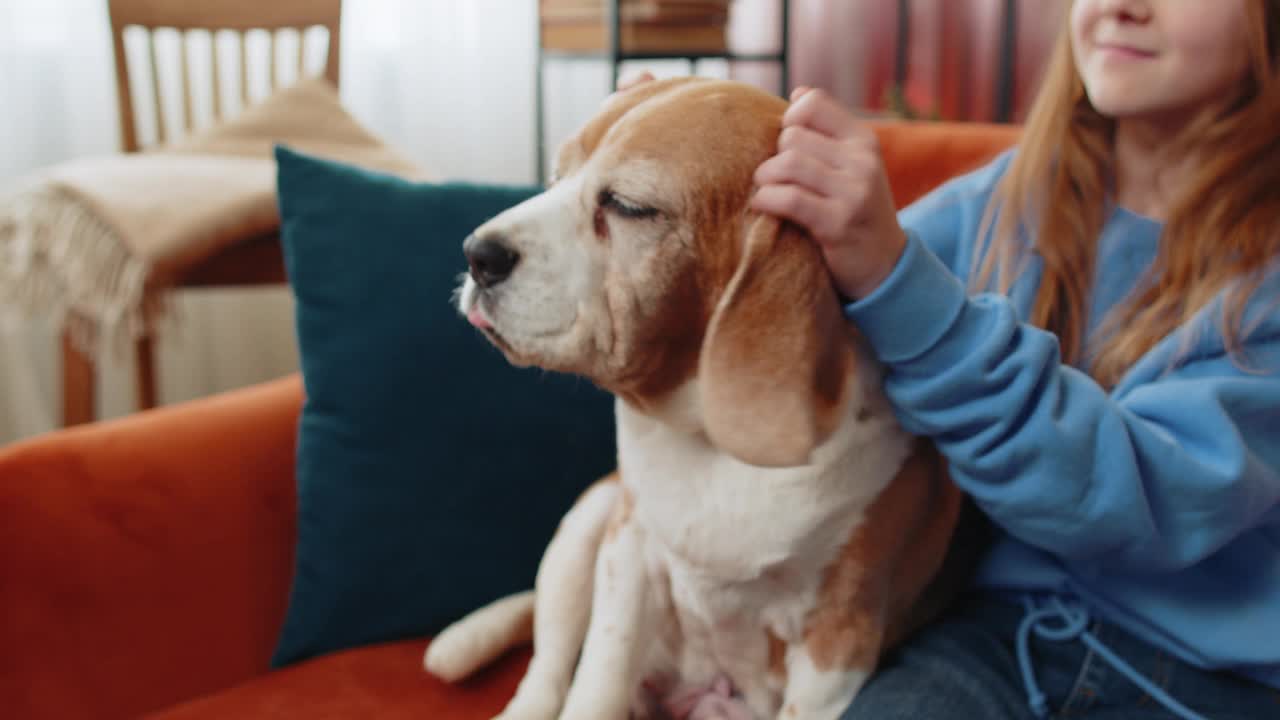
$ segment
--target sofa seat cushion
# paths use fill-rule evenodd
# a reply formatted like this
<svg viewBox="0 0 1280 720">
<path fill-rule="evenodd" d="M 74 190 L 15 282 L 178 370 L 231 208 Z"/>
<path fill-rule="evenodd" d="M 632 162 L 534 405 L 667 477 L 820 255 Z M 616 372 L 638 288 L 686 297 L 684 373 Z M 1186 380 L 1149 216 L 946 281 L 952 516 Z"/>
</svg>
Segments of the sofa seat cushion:
<svg viewBox="0 0 1280 720">
<path fill-rule="evenodd" d="M 421 660 L 427 643 L 420 639 L 363 647 L 329 654 L 268 673 L 234 688 L 185 703 L 147 717 L 153 720 L 244 720 L 305 718 L 312 720 L 375 718 L 382 720 L 486 720 L 498 714 L 512 696 L 530 658 L 528 649 L 517 650 L 462 684 L 450 685 L 424 672 Z"/>
</svg>

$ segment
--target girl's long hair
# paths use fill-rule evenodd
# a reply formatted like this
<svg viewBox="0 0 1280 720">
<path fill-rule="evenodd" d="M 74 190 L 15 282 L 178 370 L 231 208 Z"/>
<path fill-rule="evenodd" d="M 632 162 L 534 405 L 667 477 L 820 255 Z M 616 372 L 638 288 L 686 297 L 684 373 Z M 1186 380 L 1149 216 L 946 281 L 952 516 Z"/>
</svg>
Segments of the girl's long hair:
<svg viewBox="0 0 1280 720">
<path fill-rule="evenodd" d="M 974 277 L 977 290 L 993 285 L 1006 293 L 1026 264 L 1026 238 L 1032 238 L 1031 250 L 1043 260 L 1043 275 L 1031 313 L 1031 322 L 1058 335 L 1064 362 L 1087 360 L 1093 378 L 1109 389 L 1144 353 L 1224 292 L 1222 323 L 1226 346 L 1238 363 L 1246 328 L 1242 327 L 1245 306 L 1270 263 L 1280 257 L 1280 0 L 1255 0 L 1247 12 L 1250 72 L 1237 97 L 1200 117 L 1168 151 L 1196 158 L 1198 168 L 1173 201 L 1163 229 L 1158 253 L 1143 282 L 1105 318 L 1094 338 L 1086 338 L 1088 304 L 1096 259 L 1096 242 L 1112 200 L 1114 123 L 1091 106 L 1073 60 L 1069 32 L 1062 32 L 1022 132 L 1018 151 L 992 197 L 983 226 L 993 230 L 991 246 Z"/>
</svg>

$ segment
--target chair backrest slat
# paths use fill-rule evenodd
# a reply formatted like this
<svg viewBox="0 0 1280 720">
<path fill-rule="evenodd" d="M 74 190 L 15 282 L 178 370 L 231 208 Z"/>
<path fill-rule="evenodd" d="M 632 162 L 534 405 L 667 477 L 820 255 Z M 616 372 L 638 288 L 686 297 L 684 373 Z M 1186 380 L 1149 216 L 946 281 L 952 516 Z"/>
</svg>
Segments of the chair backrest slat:
<svg viewBox="0 0 1280 720">
<path fill-rule="evenodd" d="M 149 27 L 170 27 L 182 30 L 217 28 L 241 31 L 256 29 L 280 29 L 313 26 L 336 26 L 341 12 L 342 0 L 108 0 L 114 23 L 118 19 L 127 24 Z"/>
<path fill-rule="evenodd" d="M 248 105 L 250 100 L 249 89 L 249 80 L 248 71 L 249 63 L 248 34 L 244 32 L 238 34 L 238 38 L 240 54 L 240 79 L 241 101 L 243 105 Z"/>
<path fill-rule="evenodd" d="M 218 31 L 210 30 L 210 65 L 212 77 L 212 87 L 211 104 L 212 116 L 219 121 L 223 118 L 221 102 L 221 77 L 218 47 Z"/>
<path fill-rule="evenodd" d="M 299 79 L 305 76 L 305 67 L 306 29 L 299 29 L 297 33 L 297 42 L 296 75 Z"/>
<path fill-rule="evenodd" d="M 277 39 L 278 31 L 274 30 L 268 30 L 268 61 L 270 88 L 274 91 L 279 85 L 279 76 Z"/>
<path fill-rule="evenodd" d="M 208 79 L 212 90 L 212 117 L 223 120 L 229 108 L 221 96 L 222 76 L 218 45 L 219 31 L 233 31 L 238 44 L 240 97 L 242 106 L 250 102 L 250 57 L 248 33 L 254 30 L 266 31 L 268 40 L 267 83 L 272 90 L 278 89 L 286 76 L 282 71 L 279 55 L 279 34 L 282 29 L 296 32 L 298 37 L 297 78 L 306 77 L 307 33 L 311 28 L 322 27 L 328 36 L 322 75 L 336 86 L 339 81 L 342 0 L 192 0 L 181 2 L 173 0 L 108 0 L 113 40 L 123 149 L 136 152 L 141 147 L 131 81 L 143 79 L 130 73 L 125 36 L 126 28 L 141 27 L 146 35 L 145 57 L 151 72 L 149 88 L 153 95 L 156 138 L 158 142 L 172 141 L 195 127 L 195 97 L 197 80 Z M 161 55 L 154 32 L 161 27 L 176 31 L 180 58 L 177 76 L 166 75 L 166 81 L 175 77 L 182 88 L 182 121 L 165 124 L 163 87 L 169 83 L 160 81 Z M 207 78 L 193 69 L 188 42 L 192 31 L 208 31 L 210 46 Z"/>
<path fill-rule="evenodd" d="M 120 126 L 123 148 L 126 152 L 136 150 L 136 134 L 134 117 L 132 111 L 131 87 L 128 76 L 127 66 L 123 60 L 125 56 L 125 48 L 123 36 L 123 32 L 113 30 L 113 54 L 116 59 L 115 63 L 117 94 L 117 103 L 119 108 Z"/>
<path fill-rule="evenodd" d="M 147 33 L 148 56 L 150 65 L 150 74 L 154 101 L 153 106 L 157 138 L 159 142 L 165 142 L 170 136 L 165 125 L 163 109 L 163 96 L 159 72 L 159 55 L 155 33 Z"/>
<path fill-rule="evenodd" d="M 189 48 L 187 44 L 185 35 L 180 35 L 178 52 L 180 57 L 181 80 L 183 96 L 183 124 L 184 132 L 190 133 L 194 126 L 194 116 L 192 100 L 192 87 L 194 83 L 191 73 L 188 55 Z"/>
</svg>

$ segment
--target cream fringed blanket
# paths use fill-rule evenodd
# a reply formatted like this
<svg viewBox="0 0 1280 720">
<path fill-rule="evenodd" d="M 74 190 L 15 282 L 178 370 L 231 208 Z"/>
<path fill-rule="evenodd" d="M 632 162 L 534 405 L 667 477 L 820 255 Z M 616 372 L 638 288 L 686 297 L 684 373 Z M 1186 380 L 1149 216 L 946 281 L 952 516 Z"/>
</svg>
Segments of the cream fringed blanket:
<svg viewBox="0 0 1280 720">
<path fill-rule="evenodd" d="M 360 126 L 342 107 L 334 88 L 317 78 L 285 89 L 232 119 L 178 144 L 143 153 L 114 155 L 70 161 L 34 175 L 0 199 L 0 315 L 16 313 L 21 318 L 52 318 L 69 323 L 81 348 L 93 353 L 99 333 L 135 335 L 154 328 L 160 312 L 162 291 L 192 265 L 233 244 L 275 233 L 279 227 L 272 146 L 278 141 L 305 152 L 418 180 L 424 175 Z"/>
</svg>

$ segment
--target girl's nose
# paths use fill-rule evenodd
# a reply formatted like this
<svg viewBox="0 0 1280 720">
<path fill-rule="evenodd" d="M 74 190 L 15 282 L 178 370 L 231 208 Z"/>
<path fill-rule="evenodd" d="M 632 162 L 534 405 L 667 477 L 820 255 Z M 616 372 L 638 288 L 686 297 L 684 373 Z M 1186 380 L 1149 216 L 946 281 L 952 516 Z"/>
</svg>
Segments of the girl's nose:
<svg viewBox="0 0 1280 720">
<path fill-rule="evenodd" d="M 1142 24 L 1150 20 L 1153 13 L 1152 0 L 1097 0 L 1102 9 L 1106 14 L 1115 16 L 1119 21 Z"/>
</svg>

